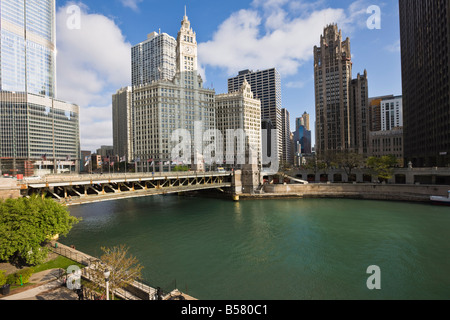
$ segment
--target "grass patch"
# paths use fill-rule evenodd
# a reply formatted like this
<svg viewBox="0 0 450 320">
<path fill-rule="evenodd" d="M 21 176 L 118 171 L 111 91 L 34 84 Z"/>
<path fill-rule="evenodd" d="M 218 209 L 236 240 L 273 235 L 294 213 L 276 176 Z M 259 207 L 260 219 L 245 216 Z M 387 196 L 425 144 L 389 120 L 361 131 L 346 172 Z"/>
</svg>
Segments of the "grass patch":
<svg viewBox="0 0 450 320">
<path fill-rule="evenodd" d="M 34 267 L 33 266 L 34 272 L 35 273 L 36 273 L 48 270 L 61 268 L 62 269 L 67 270 L 68 267 L 74 265 L 80 267 L 80 269 L 84 268 L 84 266 L 74 261 L 62 256 L 59 256 L 55 259 L 51 260 L 47 262 Z"/>
</svg>

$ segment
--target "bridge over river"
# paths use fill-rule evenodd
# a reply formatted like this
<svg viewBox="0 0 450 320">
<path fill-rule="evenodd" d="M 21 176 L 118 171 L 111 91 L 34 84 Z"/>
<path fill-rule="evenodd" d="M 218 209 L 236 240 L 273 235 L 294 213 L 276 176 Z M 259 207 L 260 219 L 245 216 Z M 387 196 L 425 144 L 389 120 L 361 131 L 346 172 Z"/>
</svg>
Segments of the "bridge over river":
<svg viewBox="0 0 450 320">
<path fill-rule="evenodd" d="M 56 200 L 70 205 L 112 200 L 124 198 L 171 194 L 211 189 L 217 189 L 223 192 L 225 188 L 232 188 L 234 181 L 235 173 L 229 172 L 165 172 L 161 173 L 138 173 L 116 174 L 86 175 L 58 175 L 32 178 L 28 178 L 18 182 L 20 187 L 22 196 L 30 196 L 35 194 L 54 198 Z"/>
</svg>

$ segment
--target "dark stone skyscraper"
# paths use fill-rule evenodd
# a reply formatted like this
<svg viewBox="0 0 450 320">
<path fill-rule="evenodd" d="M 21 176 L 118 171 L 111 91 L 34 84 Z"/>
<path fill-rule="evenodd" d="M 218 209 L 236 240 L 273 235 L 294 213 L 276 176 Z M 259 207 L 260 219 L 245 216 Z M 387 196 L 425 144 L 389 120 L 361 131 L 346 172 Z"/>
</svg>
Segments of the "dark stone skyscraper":
<svg viewBox="0 0 450 320">
<path fill-rule="evenodd" d="M 421 167 L 448 166 L 450 162 L 450 73 L 449 69 L 450 59 L 450 0 L 399 0 L 403 89 L 403 101 L 405 164 L 412 162 L 413 166 Z"/>
<path fill-rule="evenodd" d="M 355 152 L 366 155 L 367 151 L 368 127 L 368 83 L 367 70 L 363 75 L 359 74 L 356 79 L 352 79 L 352 68 L 350 38 L 343 40 L 342 33 L 334 23 L 325 27 L 324 32 L 320 39 L 320 47 L 314 46 L 315 97 L 316 105 L 316 153 L 321 154 L 343 152 Z"/>
</svg>

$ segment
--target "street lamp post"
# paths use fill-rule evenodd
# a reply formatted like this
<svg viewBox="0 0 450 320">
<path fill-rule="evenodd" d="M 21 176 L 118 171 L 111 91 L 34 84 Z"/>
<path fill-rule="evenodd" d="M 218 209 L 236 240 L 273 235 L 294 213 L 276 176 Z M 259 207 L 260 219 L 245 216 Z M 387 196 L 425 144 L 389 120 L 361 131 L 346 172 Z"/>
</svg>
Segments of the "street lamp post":
<svg viewBox="0 0 450 320">
<path fill-rule="evenodd" d="M 107 268 L 104 272 L 104 274 L 106 285 L 106 300 L 109 300 L 109 282 L 110 272 Z"/>
</svg>

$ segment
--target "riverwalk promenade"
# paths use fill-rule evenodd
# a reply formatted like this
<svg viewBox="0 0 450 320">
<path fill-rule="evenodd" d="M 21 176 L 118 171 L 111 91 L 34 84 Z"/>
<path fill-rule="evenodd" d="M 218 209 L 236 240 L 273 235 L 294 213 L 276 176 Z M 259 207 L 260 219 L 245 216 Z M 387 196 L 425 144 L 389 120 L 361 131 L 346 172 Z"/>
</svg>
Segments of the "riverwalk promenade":
<svg viewBox="0 0 450 320">
<path fill-rule="evenodd" d="M 64 280 L 65 270 L 59 269 L 53 269 L 34 274 L 29 280 L 33 285 L 16 290 L 9 295 L 0 297 L 0 300 L 14 300 L 12 301 L 22 300 L 79 300 L 78 294 L 64 285 Z M 81 272 L 82 279 L 90 280 L 89 272 L 90 265 L 98 259 L 58 242 L 51 242 L 50 247 L 54 253 L 64 256 L 78 263 L 85 265 Z M 124 289 L 115 290 L 114 295 L 119 298 L 125 300 L 157 300 L 157 289 L 136 281 Z M 168 293 L 163 293 L 161 300 L 198 300 L 176 289 Z"/>
</svg>

